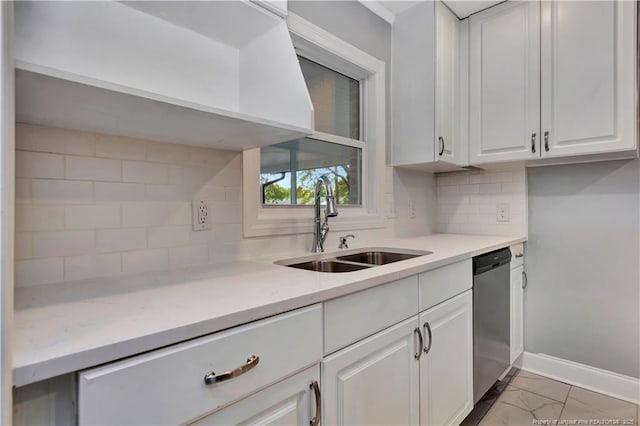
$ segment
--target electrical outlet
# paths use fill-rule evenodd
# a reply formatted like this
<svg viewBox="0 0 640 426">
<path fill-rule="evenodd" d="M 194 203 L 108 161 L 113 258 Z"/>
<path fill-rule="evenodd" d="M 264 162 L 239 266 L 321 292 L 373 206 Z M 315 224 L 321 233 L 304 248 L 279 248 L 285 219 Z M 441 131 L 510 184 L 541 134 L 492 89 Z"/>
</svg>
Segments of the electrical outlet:
<svg viewBox="0 0 640 426">
<path fill-rule="evenodd" d="M 194 231 L 211 230 L 211 208 L 209 200 L 197 199 L 199 200 L 192 200 L 193 229 Z"/>
<path fill-rule="evenodd" d="M 392 194 L 385 194 L 385 216 L 388 218 L 396 218 L 395 203 L 395 202 L 394 198 Z"/>
<path fill-rule="evenodd" d="M 497 222 L 509 222 L 510 220 L 510 209 L 509 204 L 505 203 L 501 203 L 496 205 L 496 218 Z"/>
<path fill-rule="evenodd" d="M 414 219 L 416 216 L 415 206 L 415 202 L 414 200 L 410 200 L 409 202 L 408 209 L 408 218 L 410 219 Z"/>
</svg>

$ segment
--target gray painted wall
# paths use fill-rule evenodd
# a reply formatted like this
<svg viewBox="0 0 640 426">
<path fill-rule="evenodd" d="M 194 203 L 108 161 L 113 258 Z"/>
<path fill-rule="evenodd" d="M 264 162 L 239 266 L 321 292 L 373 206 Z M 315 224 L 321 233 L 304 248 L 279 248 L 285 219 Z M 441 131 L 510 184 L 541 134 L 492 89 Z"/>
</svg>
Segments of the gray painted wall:
<svg viewBox="0 0 640 426">
<path fill-rule="evenodd" d="M 640 379 L 640 160 L 633 160 L 532 168 L 528 169 L 529 211 L 529 239 L 526 249 L 526 269 L 529 279 L 525 302 L 525 350 L 534 353 L 542 353 L 631 376 Z"/>
<path fill-rule="evenodd" d="M 290 0 L 288 4 L 289 11 L 298 15 L 363 51 L 385 62 L 386 66 L 386 123 L 387 159 L 389 159 L 390 123 L 390 70 L 391 48 L 391 26 L 386 22 L 356 1 L 324 1 Z"/>
</svg>

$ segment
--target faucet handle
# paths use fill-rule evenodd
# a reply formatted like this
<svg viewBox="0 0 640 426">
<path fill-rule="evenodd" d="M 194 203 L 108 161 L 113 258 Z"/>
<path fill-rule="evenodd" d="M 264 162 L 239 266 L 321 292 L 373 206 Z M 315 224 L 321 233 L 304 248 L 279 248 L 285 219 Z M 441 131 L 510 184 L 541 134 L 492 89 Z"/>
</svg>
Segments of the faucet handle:
<svg viewBox="0 0 640 426">
<path fill-rule="evenodd" d="M 350 238 L 354 238 L 356 237 L 352 234 L 347 234 L 347 235 L 339 237 L 339 243 L 340 241 L 339 248 L 340 249 L 344 249 L 349 248 L 347 243 L 347 239 Z"/>
</svg>

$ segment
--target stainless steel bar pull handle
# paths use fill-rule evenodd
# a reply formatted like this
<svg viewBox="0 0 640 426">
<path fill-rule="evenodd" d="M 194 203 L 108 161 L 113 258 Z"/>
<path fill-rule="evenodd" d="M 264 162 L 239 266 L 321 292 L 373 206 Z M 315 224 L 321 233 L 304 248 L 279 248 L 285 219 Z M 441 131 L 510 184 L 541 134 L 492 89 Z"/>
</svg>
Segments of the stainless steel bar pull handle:
<svg viewBox="0 0 640 426">
<path fill-rule="evenodd" d="M 314 391 L 315 399 L 315 405 L 316 407 L 315 416 L 311 418 L 310 422 L 310 426 L 316 426 L 320 425 L 321 419 L 322 406 L 321 399 L 321 394 L 319 386 L 318 381 L 314 381 L 310 384 L 310 388 Z"/>
<path fill-rule="evenodd" d="M 237 368 L 233 370 L 217 375 L 214 371 L 208 371 L 204 377 L 204 381 L 206 385 L 208 385 L 221 382 L 226 381 L 239 376 L 243 374 L 257 366 L 259 362 L 259 357 L 255 355 L 251 355 L 243 366 Z"/>
<path fill-rule="evenodd" d="M 418 335 L 419 343 L 417 347 L 418 348 L 415 353 L 414 358 L 417 360 L 419 360 L 422 354 L 422 350 L 424 342 L 423 340 L 423 336 L 420 330 L 418 327 L 414 329 L 414 333 Z"/>
<path fill-rule="evenodd" d="M 549 144 L 549 131 L 545 131 L 544 134 L 544 138 L 545 150 L 547 153 L 550 149 Z"/>
<path fill-rule="evenodd" d="M 527 275 L 525 271 L 523 271 L 522 274 L 523 279 L 522 284 L 522 289 L 526 289 L 528 285 L 528 279 Z"/>
<path fill-rule="evenodd" d="M 426 322 L 423 327 L 428 335 L 429 338 L 428 343 L 428 347 L 427 345 L 424 349 L 424 353 L 427 354 L 428 354 L 431 348 L 432 344 L 432 334 L 430 326 L 428 322 Z"/>
<path fill-rule="evenodd" d="M 440 144 L 439 156 L 442 156 L 444 152 L 445 146 L 445 142 L 443 137 L 441 135 L 438 139 Z"/>
<path fill-rule="evenodd" d="M 535 143 L 537 135 L 537 133 L 532 133 L 531 140 L 531 151 L 532 153 L 536 153 L 536 147 Z"/>
</svg>

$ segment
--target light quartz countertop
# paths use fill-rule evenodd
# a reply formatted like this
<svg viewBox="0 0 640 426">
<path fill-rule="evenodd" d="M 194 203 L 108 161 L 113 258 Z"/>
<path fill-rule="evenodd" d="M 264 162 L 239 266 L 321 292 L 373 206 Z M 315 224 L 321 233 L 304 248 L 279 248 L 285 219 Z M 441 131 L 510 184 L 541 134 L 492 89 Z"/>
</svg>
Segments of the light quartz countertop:
<svg viewBox="0 0 640 426">
<path fill-rule="evenodd" d="M 377 241 L 361 247 L 354 243 L 351 248 L 380 247 L 431 251 L 433 254 L 386 265 L 345 273 L 322 273 L 291 268 L 274 264 L 275 260 L 297 257 L 308 257 L 309 253 L 302 252 L 184 269 L 16 289 L 16 304 L 14 318 L 14 384 L 20 386 L 112 361 L 207 334 L 290 310 L 317 303 L 435 268 L 500 248 L 525 241 L 525 237 L 509 237 L 438 234 L 423 237 Z"/>
</svg>

